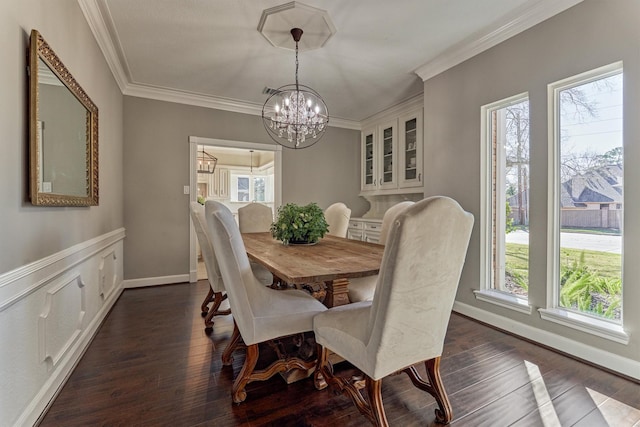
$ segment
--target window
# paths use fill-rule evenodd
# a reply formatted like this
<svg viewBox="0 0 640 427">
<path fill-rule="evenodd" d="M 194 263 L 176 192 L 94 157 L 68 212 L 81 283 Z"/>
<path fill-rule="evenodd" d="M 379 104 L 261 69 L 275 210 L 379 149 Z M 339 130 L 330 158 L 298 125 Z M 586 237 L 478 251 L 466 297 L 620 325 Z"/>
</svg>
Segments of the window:
<svg viewBox="0 0 640 427">
<path fill-rule="evenodd" d="M 623 197 L 623 94 L 622 63 L 618 63 L 549 85 L 550 111 L 552 115 L 551 174 L 549 237 L 551 244 L 549 252 L 550 284 L 548 305 L 552 308 L 581 315 L 586 323 L 605 320 L 615 324 L 622 324 L 622 251 L 624 202 Z"/>
<path fill-rule="evenodd" d="M 272 202 L 273 200 L 272 188 L 269 184 L 273 178 L 273 175 L 250 175 L 239 172 L 238 173 L 231 171 L 231 202 Z"/>
<path fill-rule="evenodd" d="M 483 291 L 494 291 L 494 297 L 502 298 L 506 296 L 517 305 L 527 305 L 528 290 L 529 252 L 529 140 L 529 103 L 527 94 L 523 94 L 482 107 L 483 127 L 483 159 L 482 163 L 483 181 L 482 195 L 483 205 L 482 229 L 483 243 Z"/>
</svg>

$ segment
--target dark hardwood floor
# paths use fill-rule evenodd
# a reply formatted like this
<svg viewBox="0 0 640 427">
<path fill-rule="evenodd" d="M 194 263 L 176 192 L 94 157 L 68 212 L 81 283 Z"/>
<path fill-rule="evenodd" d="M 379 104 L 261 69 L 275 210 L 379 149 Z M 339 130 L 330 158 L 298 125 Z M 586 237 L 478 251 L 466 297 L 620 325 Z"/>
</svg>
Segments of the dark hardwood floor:
<svg viewBox="0 0 640 427">
<path fill-rule="evenodd" d="M 244 360 L 243 352 L 237 350 L 233 366 L 222 366 L 220 357 L 232 330 L 231 316 L 215 318 L 214 332 L 210 335 L 205 334 L 199 306 L 207 291 L 207 281 L 192 285 L 187 284 L 125 290 L 106 319 L 84 356 L 40 423 L 45 426 L 359 426 L 368 424 L 348 398 L 333 394 L 330 390 L 316 391 L 310 378 L 288 386 L 278 375 L 268 381 L 248 384 L 248 399 L 240 405 L 233 404 L 230 395 L 231 385 Z M 454 313 L 450 322 L 441 367 L 443 378 L 454 412 L 453 426 L 553 426 L 610 427 L 640 426 L 640 385 L 488 327 Z M 392 426 L 434 425 L 434 399 L 411 385 L 409 378 L 403 374 L 386 378 L 383 383 L 383 398 L 388 419 Z M 336 371 L 354 371 L 346 363 L 336 365 Z"/>
</svg>

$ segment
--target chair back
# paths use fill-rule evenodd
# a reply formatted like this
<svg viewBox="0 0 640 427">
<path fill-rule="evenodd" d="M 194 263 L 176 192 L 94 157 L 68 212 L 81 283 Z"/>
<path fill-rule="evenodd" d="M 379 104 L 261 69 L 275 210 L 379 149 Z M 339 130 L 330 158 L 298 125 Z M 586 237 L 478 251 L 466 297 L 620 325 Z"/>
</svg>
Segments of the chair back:
<svg viewBox="0 0 640 427">
<path fill-rule="evenodd" d="M 338 202 L 331 205 L 325 210 L 324 215 L 329 229 L 328 234 L 340 237 L 346 237 L 351 213 L 351 209 L 341 202 Z"/>
<path fill-rule="evenodd" d="M 238 220 L 240 232 L 245 233 L 268 232 L 273 221 L 273 214 L 271 208 L 261 203 L 251 203 L 238 209 Z"/>
<path fill-rule="evenodd" d="M 222 292 L 225 290 L 213 247 L 208 233 L 206 224 L 204 206 L 195 201 L 190 203 L 190 213 L 199 245 L 201 249 L 202 255 L 206 270 L 209 283 L 214 292 Z"/>
<path fill-rule="evenodd" d="M 391 226 L 398 214 L 408 207 L 415 203 L 412 201 L 405 201 L 397 204 L 388 209 L 384 214 L 380 233 L 379 244 L 386 245 L 386 243 Z"/>
<path fill-rule="evenodd" d="M 209 233 L 216 252 L 219 267 L 225 286 L 234 319 L 246 345 L 254 344 L 255 330 L 253 323 L 255 317 L 252 308 L 251 298 L 263 299 L 259 292 L 262 288 L 266 289 L 253 274 L 240 231 L 231 211 L 222 203 L 209 199 L 205 204 L 205 212 Z"/>
<path fill-rule="evenodd" d="M 436 357 L 441 356 L 445 336 L 468 246 L 474 220 L 472 214 L 464 211 L 456 201 L 447 197 L 437 196 L 422 200 L 402 210 L 391 224 L 371 309 L 368 327 L 367 353 L 375 356 L 373 379 L 380 378 L 413 364 Z"/>
</svg>

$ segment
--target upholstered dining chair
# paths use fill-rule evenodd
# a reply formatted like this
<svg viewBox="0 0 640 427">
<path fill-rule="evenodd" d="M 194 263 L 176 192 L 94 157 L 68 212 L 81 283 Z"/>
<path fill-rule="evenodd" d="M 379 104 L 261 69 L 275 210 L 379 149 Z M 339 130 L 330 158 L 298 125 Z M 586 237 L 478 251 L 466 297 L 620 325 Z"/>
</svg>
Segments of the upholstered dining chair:
<svg viewBox="0 0 640 427">
<path fill-rule="evenodd" d="M 382 378 L 400 371 L 406 372 L 416 387 L 431 394 L 437 402 L 436 421 L 448 424 L 452 419 L 452 410 L 440 376 L 439 365 L 450 315 L 469 243 L 474 217 L 463 210 L 457 202 L 447 197 L 435 196 L 418 202 L 402 211 L 393 221 L 385 249 L 373 300 L 340 306 L 319 314 L 314 319 L 314 330 L 319 352 L 316 387 L 322 389 L 322 378 L 335 388 L 350 396 L 360 411 L 375 425 L 388 426 L 382 400 L 381 389 Z M 328 350 L 337 353 L 363 372 L 365 380 L 347 379 L 334 376 L 328 360 Z M 413 365 L 421 362 L 425 363 L 427 379 L 423 379 Z M 366 389 L 366 400 L 361 390 Z"/>
<path fill-rule="evenodd" d="M 375 287 L 378 278 L 377 274 L 372 276 L 368 276 L 350 279 L 348 289 L 349 299 L 351 303 L 372 300 L 374 295 Z M 408 207 L 415 203 L 411 201 L 404 201 L 390 207 L 385 213 L 383 217 L 380 234 L 379 244 L 385 245 L 392 224 L 398 214 Z"/>
<path fill-rule="evenodd" d="M 270 207 L 260 203 L 250 203 L 238 209 L 238 220 L 239 228 L 241 233 L 246 233 L 269 232 L 273 219 L 273 213 Z M 250 261 L 251 267 L 254 273 L 263 284 L 270 285 L 274 282 L 274 277 L 270 271 L 260 264 Z"/>
<path fill-rule="evenodd" d="M 328 234 L 340 237 L 346 237 L 351 213 L 351 209 L 341 202 L 338 202 L 331 205 L 324 211 L 325 218 L 329 229 Z"/>
<path fill-rule="evenodd" d="M 306 360 L 302 357 L 291 355 L 280 357 L 267 368 L 255 370 L 259 354 L 258 344 L 284 337 L 312 331 L 313 316 L 326 310 L 325 306 L 306 292 L 299 290 L 276 290 L 262 285 L 252 272 L 241 234 L 231 213 L 225 205 L 213 200 L 207 200 L 205 209 L 209 232 L 216 252 L 220 270 L 226 289 L 234 320 L 234 330 L 230 341 L 223 355 L 223 364 L 231 364 L 231 353 L 237 346 L 241 337 L 246 347 L 246 357 L 240 372 L 234 381 L 232 389 L 232 398 L 235 403 L 243 402 L 246 398 L 246 386 L 249 382 L 266 380 L 277 373 L 293 369 L 310 370 L 315 366 L 315 360 Z"/>
<path fill-rule="evenodd" d="M 224 287 L 211 241 L 208 234 L 204 206 L 194 201 L 190 203 L 190 212 L 199 245 L 200 246 L 210 288 L 206 298 L 201 305 L 201 309 L 202 313 L 205 317 L 205 329 L 210 330 L 213 326 L 213 317 L 219 315 L 226 315 L 230 314 L 230 310 L 219 310 L 222 301 L 227 298 Z M 207 307 L 210 302 L 214 302 L 211 308 Z"/>
<path fill-rule="evenodd" d="M 240 231 L 243 233 L 268 232 L 273 221 L 273 214 L 271 208 L 266 205 L 259 203 L 250 203 L 238 209 L 238 219 Z"/>
</svg>

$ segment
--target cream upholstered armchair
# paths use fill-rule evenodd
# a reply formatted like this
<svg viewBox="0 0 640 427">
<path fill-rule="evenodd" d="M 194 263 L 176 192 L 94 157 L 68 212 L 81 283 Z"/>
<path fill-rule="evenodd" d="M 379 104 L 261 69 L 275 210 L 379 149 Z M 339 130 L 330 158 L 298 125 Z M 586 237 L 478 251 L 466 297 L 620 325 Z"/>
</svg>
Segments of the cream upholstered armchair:
<svg viewBox="0 0 640 427">
<path fill-rule="evenodd" d="M 250 203 L 238 209 L 238 220 L 239 228 L 241 233 L 246 233 L 269 232 L 273 219 L 273 214 L 271 208 L 261 203 Z M 253 272 L 263 284 L 268 285 L 272 284 L 274 280 L 272 273 L 263 266 L 254 262 L 250 262 Z"/>
<path fill-rule="evenodd" d="M 452 416 L 452 410 L 439 374 L 439 366 L 446 332 L 473 225 L 473 216 L 463 210 L 457 202 L 449 198 L 438 196 L 425 199 L 403 210 L 392 223 L 373 300 L 336 307 L 314 317 L 314 330 L 319 349 L 318 368 L 316 372 L 316 385 L 320 387 L 322 376 L 331 385 L 350 396 L 360 411 L 375 425 L 388 425 L 382 401 L 381 382 L 385 376 L 401 371 L 407 373 L 415 386 L 433 395 L 437 403 L 436 422 L 450 423 Z M 334 377 L 328 360 L 328 350 L 335 352 L 364 372 L 365 380 L 357 381 Z M 412 365 L 425 361 L 427 380 L 423 379 Z M 361 388 L 366 388 L 367 400 L 361 394 Z"/>
<path fill-rule="evenodd" d="M 350 303 L 351 302 L 369 301 L 373 299 L 376 283 L 378 279 L 377 275 L 355 278 L 350 279 L 348 290 Z M 384 213 L 380 234 L 379 244 L 385 245 L 388 237 L 389 231 L 393 222 L 398 214 L 408 207 L 415 203 L 411 201 L 406 201 L 395 204 Z"/>
<path fill-rule="evenodd" d="M 346 237 L 351 213 L 351 210 L 343 202 L 338 202 L 331 205 L 324 211 L 325 218 L 329 229 L 328 234 L 340 237 Z"/>
<path fill-rule="evenodd" d="M 252 381 L 265 380 L 277 373 L 295 369 L 310 370 L 316 365 L 315 360 L 305 360 L 300 357 L 290 356 L 279 358 L 265 369 L 255 370 L 259 354 L 258 344 L 279 338 L 311 331 L 314 316 L 326 310 L 325 306 L 306 292 L 299 290 L 276 290 L 262 285 L 252 272 L 240 232 L 230 211 L 221 203 L 209 199 L 205 210 L 208 227 L 216 253 L 221 273 L 226 289 L 234 319 L 234 330 L 230 342 L 223 355 L 223 364 L 231 364 L 231 354 L 238 344 L 241 337 L 247 348 L 244 364 L 233 385 L 232 392 L 233 401 L 237 403 L 243 402 L 246 398 L 245 386 Z"/>
<path fill-rule="evenodd" d="M 226 294 L 222 294 L 225 290 L 213 249 L 208 233 L 205 217 L 204 207 L 195 201 L 190 203 L 190 213 L 204 262 L 210 287 L 208 294 L 201 306 L 202 313 L 205 318 L 205 329 L 210 330 L 213 326 L 213 317 L 219 315 L 226 315 L 230 314 L 230 310 L 219 310 L 222 301 L 227 298 Z M 210 302 L 214 302 L 211 308 L 207 307 Z"/>
</svg>

